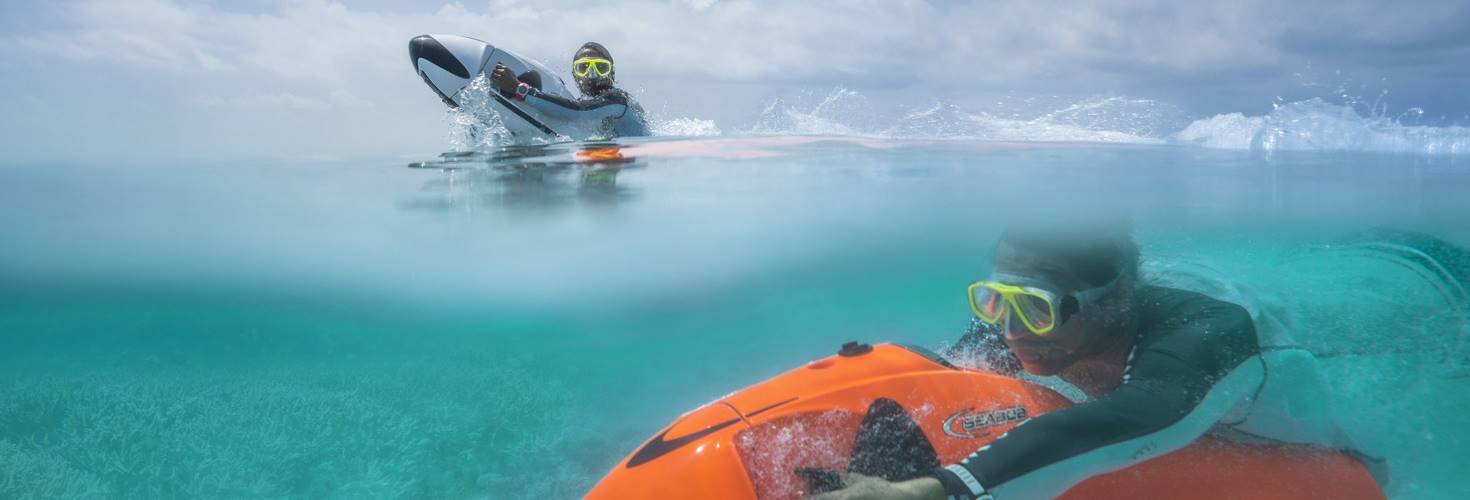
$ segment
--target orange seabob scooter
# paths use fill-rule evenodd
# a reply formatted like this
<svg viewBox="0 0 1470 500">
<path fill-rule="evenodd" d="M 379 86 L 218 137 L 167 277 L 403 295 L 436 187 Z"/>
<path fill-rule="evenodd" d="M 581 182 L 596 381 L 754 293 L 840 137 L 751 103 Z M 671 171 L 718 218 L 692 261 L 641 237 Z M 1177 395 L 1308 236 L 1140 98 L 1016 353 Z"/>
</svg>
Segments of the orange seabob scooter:
<svg viewBox="0 0 1470 500">
<path fill-rule="evenodd" d="M 1069 399 L 1040 385 L 987 372 L 956 367 L 943 358 L 922 348 L 889 344 L 871 345 L 848 343 L 837 355 L 820 359 L 686 413 L 623 460 L 587 494 L 587 499 L 697 498 L 766 499 L 800 498 L 839 487 L 842 472 L 849 471 L 896 480 L 918 477 L 938 465 L 956 463 L 1027 418 L 1071 406 Z M 1384 496 L 1364 466 L 1348 455 L 1299 446 L 1235 444 L 1206 436 L 1182 449 L 1124 469 L 1092 477 L 1067 490 L 1062 499 L 1157 498 L 1228 499 L 1289 498 L 1380 499 Z"/>
</svg>

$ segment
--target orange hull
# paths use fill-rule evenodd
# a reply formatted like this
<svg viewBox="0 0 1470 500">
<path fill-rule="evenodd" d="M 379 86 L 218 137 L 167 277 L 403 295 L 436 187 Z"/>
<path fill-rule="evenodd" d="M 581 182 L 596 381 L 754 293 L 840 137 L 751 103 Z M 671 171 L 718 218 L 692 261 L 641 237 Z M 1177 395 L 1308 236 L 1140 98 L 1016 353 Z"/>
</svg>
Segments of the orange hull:
<svg viewBox="0 0 1470 500">
<path fill-rule="evenodd" d="M 846 470 L 869 409 L 881 398 L 898 404 L 926 438 L 941 464 L 955 463 L 1016 425 L 1022 419 L 1070 406 L 1068 399 L 1040 385 L 989 373 L 948 367 L 935 358 L 900 346 L 884 344 L 858 355 L 826 357 L 688 412 L 612 469 L 587 495 L 587 499 L 664 498 L 802 498 L 812 485 L 797 469 Z M 1367 471 L 1351 457 L 1291 446 L 1246 446 L 1205 437 L 1180 450 L 1131 467 L 1089 479 L 1068 490 L 1061 498 L 1176 498 L 1209 499 L 1290 498 L 1379 499 L 1384 497 Z"/>
</svg>

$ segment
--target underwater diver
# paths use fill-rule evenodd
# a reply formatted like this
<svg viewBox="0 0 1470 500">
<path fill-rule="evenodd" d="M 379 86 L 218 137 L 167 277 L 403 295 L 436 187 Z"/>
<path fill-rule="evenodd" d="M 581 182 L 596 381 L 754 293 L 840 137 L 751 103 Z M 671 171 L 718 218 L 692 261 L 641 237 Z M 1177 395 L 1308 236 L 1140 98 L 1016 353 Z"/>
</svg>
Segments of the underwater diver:
<svg viewBox="0 0 1470 500">
<path fill-rule="evenodd" d="M 525 103 L 547 115 L 566 120 L 600 120 L 600 134 L 604 138 L 650 135 L 643 108 L 625 91 L 615 86 L 615 69 L 611 53 L 599 43 L 587 42 L 575 53 L 572 65 L 573 75 L 583 99 L 571 100 L 540 91 L 541 75 L 533 70 L 518 76 L 501 64 L 496 65 L 490 76 L 492 85 L 506 96 Z"/>
<path fill-rule="evenodd" d="M 1008 229 L 1001 237 L 993 257 L 993 276 L 968 287 L 974 321 L 950 355 L 972 355 L 981 365 L 999 373 L 1059 377 L 1084 392 L 1089 399 L 1075 406 L 1029 419 L 959 463 L 938 467 L 926 476 L 897 483 L 851 473 L 845 478 L 844 489 L 815 496 L 819 499 L 913 498 L 933 499 L 1052 498 L 1091 476 L 1116 470 L 1177 450 L 1207 433 L 1223 439 L 1246 443 L 1287 443 L 1341 450 L 1359 458 L 1382 488 L 1388 481 L 1387 462 L 1363 454 L 1338 426 L 1330 407 L 1331 391 L 1313 353 L 1298 346 L 1280 346 L 1264 343 L 1247 308 L 1196 292 L 1139 282 L 1139 248 L 1125 228 L 1094 229 Z M 1458 269 L 1440 276 L 1463 291 L 1469 257 L 1463 249 L 1426 235 L 1400 232 L 1409 236 L 1392 244 L 1406 253 L 1436 262 L 1422 266 Z"/>
</svg>

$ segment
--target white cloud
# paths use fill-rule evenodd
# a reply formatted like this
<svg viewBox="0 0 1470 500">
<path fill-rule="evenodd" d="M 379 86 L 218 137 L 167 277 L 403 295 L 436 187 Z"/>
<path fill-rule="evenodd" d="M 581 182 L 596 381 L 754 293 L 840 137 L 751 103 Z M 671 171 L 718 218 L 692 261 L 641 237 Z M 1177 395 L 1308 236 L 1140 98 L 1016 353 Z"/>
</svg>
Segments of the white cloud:
<svg viewBox="0 0 1470 500">
<path fill-rule="evenodd" d="M 697 10 L 701 10 L 709 8 L 718 2 L 718 0 L 677 0 L 681 3 L 683 3 Z"/>
<path fill-rule="evenodd" d="M 159 69 L 167 69 L 196 65 L 191 63 L 208 57 L 202 50 L 206 42 L 196 37 L 191 27 L 199 21 L 199 13 L 165 0 L 137 0 L 128 2 L 90 1 L 66 4 L 63 9 L 64 15 L 74 24 L 71 29 L 4 38 L 3 46 L 23 50 L 28 53 L 57 55 L 86 61 L 107 60 Z"/>
<path fill-rule="evenodd" d="M 942 75 L 993 83 L 1054 73 L 1057 67 L 1127 62 L 1180 71 L 1207 70 L 1218 65 L 1263 64 L 1277 56 L 1249 31 L 1235 7 L 1202 8 L 1163 2 L 1138 2 L 1117 6 L 1066 5 L 1051 1 L 940 5 L 914 0 L 861 1 L 828 3 L 789 2 L 637 1 L 562 8 L 500 0 L 488 12 L 475 12 L 456 2 L 431 12 L 399 14 L 355 10 L 335 1 L 305 0 L 288 3 L 269 13 L 247 14 L 207 5 L 185 5 L 166 0 L 85 0 L 69 5 L 73 27 L 10 41 L 34 49 L 82 59 L 100 59 L 176 71 L 217 71 L 237 67 L 289 79 L 340 81 L 364 74 L 403 70 L 403 46 L 409 37 L 426 32 L 462 33 L 509 45 L 540 59 L 561 59 L 587 38 L 604 41 L 623 60 L 655 73 L 729 80 L 823 78 L 881 79 L 888 70 L 929 77 Z M 1132 21 L 1140 15 L 1157 22 L 1143 27 Z"/>
<path fill-rule="evenodd" d="M 419 33 L 460 33 L 507 45 L 534 57 L 555 62 L 587 39 L 601 40 L 612 48 L 621 61 L 647 74 L 735 81 L 758 79 L 876 81 L 898 78 L 949 78 L 990 85 L 1093 70 L 1150 78 L 1150 72 L 1191 75 L 1279 65 L 1293 56 L 1275 46 L 1284 37 L 1319 37 L 1322 30 L 1309 21 L 1321 16 L 1337 19 L 1354 12 L 1387 15 L 1392 24 L 1353 17 L 1358 32 L 1343 34 L 1371 44 L 1420 37 L 1427 27 L 1444 26 L 1443 16 L 1407 16 L 1354 3 L 1350 9 L 1280 9 L 1266 0 L 1207 4 L 1158 0 L 1114 3 L 1005 0 L 980 4 L 892 0 L 836 2 L 718 2 L 711 0 L 600 2 L 580 4 L 495 0 L 481 13 L 454 2 L 422 13 L 392 13 L 358 10 L 329 0 L 297 0 L 263 13 L 243 13 L 208 4 L 183 4 L 168 0 L 82 0 L 67 6 L 74 26 L 34 36 L 14 37 L 8 42 L 69 57 L 106 60 L 176 71 L 220 71 L 235 68 L 264 72 L 281 79 L 338 82 L 402 71 L 405 40 Z"/>
<path fill-rule="evenodd" d="M 835 2 L 632 0 L 622 2 L 497 0 L 429 5 L 419 12 L 366 10 L 333 0 L 291 0 L 257 3 L 254 12 L 229 3 L 168 0 L 75 0 L 60 7 L 63 15 L 30 31 L 0 34 L 0 83 L 23 90 L 76 76 L 63 71 L 107 71 L 109 88 L 71 89 L 72 94 L 130 100 L 133 89 L 172 86 L 153 95 L 181 96 L 185 106 L 232 110 L 231 117 L 272 124 L 262 137 L 340 134 L 339 147 L 386 143 L 361 136 L 363 130 L 392 130 L 391 139 L 443 136 L 434 122 L 443 109 L 411 71 L 405 48 L 409 38 L 424 33 L 462 34 L 484 39 L 561 68 L 580 43 L 596 39 L 612 49 L 620 66 L 619 75 L 631 88 L 654 88 L 643 104 L 654 110 L 679 101 L 697 117 L 753 115 L 772 89 L 825 91 L 838 85 L 945 100 L 972 93 L 1131 93 L 1143 97 L 1182 80 L 1215 88 L 1179 91 L 1213 113 L 1241 109 L 1211 109 L 1222 90 L 1245 89 L 1235 100 L 1265 104 L 1293 75 L 1325 60 L 1370 73 L 1395 64 L 1414 78 L 1414 63 L 1432 66 L 1422 74 L 1456 74 L 1457 62 L 1383 56 L 1402 44 L 1449 46 L 1470 54 L 1463 30 L 1470 9 L 1450 2 L 1387 6 L 1359 0 L 1344 3 L 1312 0 L 1285 5 L 1265 0 L 1208 3 L 1149 0 L 1092 3 L 1051 0 L 998 0 L 981 3 L 910 0 L 858 0 Z M 312 144 L 327 148 L 333 143 L 324 136 Z M 48 102 L 68 102 L 73 95 L 57 95 Z M 55 59 L 85 64 L 53 64 Z"/>
</svg>

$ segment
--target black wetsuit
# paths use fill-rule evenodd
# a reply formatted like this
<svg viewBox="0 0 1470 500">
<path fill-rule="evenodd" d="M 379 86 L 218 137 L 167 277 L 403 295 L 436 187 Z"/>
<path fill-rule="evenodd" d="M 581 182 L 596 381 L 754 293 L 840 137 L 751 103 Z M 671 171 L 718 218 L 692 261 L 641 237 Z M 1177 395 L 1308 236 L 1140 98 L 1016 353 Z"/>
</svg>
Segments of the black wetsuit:
<svg viewBox="0 0 1470 500">
<path fill-rule="evenodd" d="M 547 116 L 566 121 L 584 121 L 595 122 L 593 134 L 605 138 L 650 135 L 643 109 L 627 92 L 615 87 L 605 87 L 592 96 L 574 100 L 542 92 L 533 86 L 527 85 L 524 88 L 524 102 Z"/>
<path fill-rule="evenodd" d="M 1260 329 L 1247 308 L 1199 293 L 1161 286 L 1141 286 L 1136 292 L 1139 334 L 1127 359 L 1121 386 L 1096 399 L 1027 420 L 960 462 L 934 471 L 950 498 L 1053 498 L 1088 477 L 1126 467 L 1183 447 L 1206 433 L 1225 439 L 1254 443 L 1296 443 L 1347 453 L 1360 460 L 1383 488 L 1391 477 L 1386 460 L 1364 453 L 1338 425 L 1331 407 L 1332 389 L 1320 371 L 1316 354 L 1290 340 L 1275 322 L 1266 321 Z M 1306 256 L 1315 263 L 1333 254 L 1366 256 L 1400 265 L 1427 286 L 1392 290 L 1408 294 L 1413 307 L 1446 304 L 1445 314 L 1428 316 L 1433 332 L 1454 331 L 1460 342 L 1470 329 L 1465 318 L 1470 315 L 1470 251 L 1427 234 L 1388 230 L 1380 230 L 1312 249 Z M 1008 375 L 1022 369 L 994 326 L 976 321 L 950 354 L 976 356 L 984 367 Z M 1407 306 L 1374 293 L 1366 305 L 1402 309 Z M 1457 342 L 1445 355 L 1458 359 L 1463 353 Z M 1370 326 L 1373 330 L 1403 326 L 1397 318 L 1395 324 Z"/>
<path fill-rule="evenodd" d="M 1127 359 L 1122 384 L 1108 395 L 1075 406 L 1029 419 L 958 464 L 934 470 L 950 498 L 1051 498 L 1092 475 L 1115 470 L 1183 447 L 1218 425 L 1233 425 L 1226 417 L 1248 408 L 1264 381 L 1266 364 L 1261 355 L 1252 318 L 1243 307 L 1194 292 L 1148 285 L 1137 290 L 1138 336 Z M 1015 373 L 1021 366 L 1004 344 L 997 329 L 978 322 L 956 347 L 975 350 L 997 371 Z"/>
</svg>

